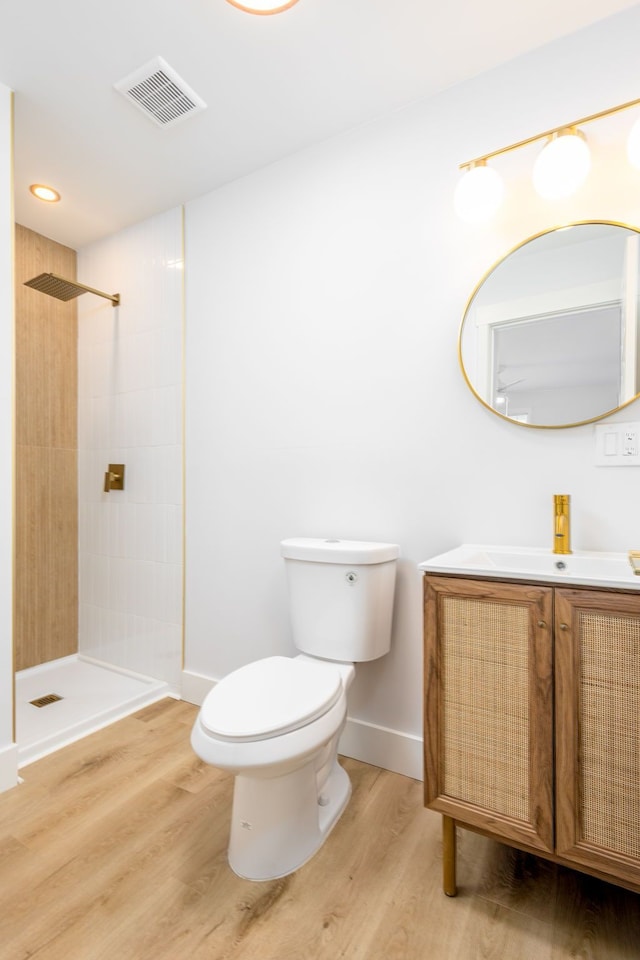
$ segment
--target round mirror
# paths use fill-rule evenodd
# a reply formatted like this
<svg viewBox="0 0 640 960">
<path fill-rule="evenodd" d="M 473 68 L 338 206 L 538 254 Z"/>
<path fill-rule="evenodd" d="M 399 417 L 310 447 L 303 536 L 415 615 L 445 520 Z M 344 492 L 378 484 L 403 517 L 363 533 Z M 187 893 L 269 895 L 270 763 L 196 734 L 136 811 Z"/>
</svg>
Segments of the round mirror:
<svg viewBox="0 0 640 960">
<path fill-rule="evenodd" d="M 638 327 L 639 303 L 640 231 L 614 222 L 590 221 L 544 232 L 525 241 L 495 265 L 477 286 L 464 313 L 459 340 L 459 358 L 466 381 L 479 400 L 494 412 L 511 421 L 529 426 L 558 428 L 590 422 L 610 414 L 638 397 L 640 389 Z"/>
</svg>

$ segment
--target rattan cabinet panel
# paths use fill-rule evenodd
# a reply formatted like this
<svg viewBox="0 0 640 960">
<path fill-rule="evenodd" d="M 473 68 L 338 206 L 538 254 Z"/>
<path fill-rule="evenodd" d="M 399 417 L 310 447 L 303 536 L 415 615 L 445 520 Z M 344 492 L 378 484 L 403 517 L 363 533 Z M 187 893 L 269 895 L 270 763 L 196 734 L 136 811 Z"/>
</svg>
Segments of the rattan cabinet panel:
<svg viewBox="0 0 640 960">
<path fill-rule="evenodd" d="M 580 864 L 605 870 L 624 880 L 640 884 L 640 597 L 585 590 L 556 590 L 557 760 L 557 853 Z"/>
<path fill-rule="evenodd" d="M 425 805 L 443 814 L 444 890 L 455 894 L 455 826 L 461 825 L 640 892 L 640 593 L 581 588 L 557 588 L 543 584 L 485 581 L 428 574 L 424 577 L 425 671 Z"/>
<path fill-rule="evenodd" d="M 448 815 L 543 850 L 553 850 L 552 801 L 552 701 L 551 588 L 468 581 L 428 575 L 425 579 L 426 652 L 425 787 L 427 805 Z"/>
</svg>

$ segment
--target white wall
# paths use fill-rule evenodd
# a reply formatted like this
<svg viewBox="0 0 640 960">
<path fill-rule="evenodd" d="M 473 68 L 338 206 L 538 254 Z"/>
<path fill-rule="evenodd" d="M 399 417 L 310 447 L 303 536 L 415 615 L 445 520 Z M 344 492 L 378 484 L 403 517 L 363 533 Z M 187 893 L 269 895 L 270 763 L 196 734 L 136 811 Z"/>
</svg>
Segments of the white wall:
<svg viewBox="0 0 640 960">
<path fill-rule="evenodd" d="M 78 259 L 78 279 L 108 293 L 120 292 L 122 305 L 114 309 L 109 301 L 88 294 L 79 299 L 78 398 L 79 434 L 79 647 L 81 654 L 160 679 L 179 689 L 182 652 L 182 503 L 183 256 L 182 209 L 174 209 L 81 250 Z M 103 477 L 109 463 L 125 463 L 125 490 L 103 493 Z"/>
<path fill-rule="evenodd" d="M 381 661 L 359 666 L 350 701 L 349 752 L 419 776 L 422 711 L 421 583 L 416 563 L 463 541 L 551 545 L 553 492 L 572 494 L 574 548 L 619 550 L 640 546 L 639 471 L 594 467 L 594 426 L 544 432 L 508 424 L 485 410 L 465 387 L 456 356 L 458 329 L 467 299 L 481 275 L 510 248 L 538 231 L 577 219 L 604 218 L 640 224 L 640 175 L 624 168 L 622 132 L 609 120 L 587 128 L 596 156 L 590 182 L 574 199 L 551 205 L 534 197 L 528 178 L 536 147 L 507 156 L 502 167 L 510 176 L 507 209 L 488 227 L 467 227 L 453 218 L 452 198 L 461 162 L 533 134 L 638 96 L 637 49 L 640 8 L 549 46 L 439 96 L 299 154 L 189 204 L 186 209 L 187 291 L 186 384 L 187 516 L 186 676 L 218 679 L 237 666 L 263 655 L 291 652 L 279 539 L 294 534 L 398 541 L 402 547 L 392 652 Z M 640 419 L 637 403 L 615 419 Z"/>
<path fill-rule="evenodd" d="M 0 84 L 0 791 L 17 784 L 17 749 L 13 741 L 13 657 L 12 634 L 12 585 L 13 539 L 12 513 L 13 499 L 12 473 L 13 369 L 13 195 L 12 168 L 13 141 L 12 128 L 12 92 Z"/>
</svg>

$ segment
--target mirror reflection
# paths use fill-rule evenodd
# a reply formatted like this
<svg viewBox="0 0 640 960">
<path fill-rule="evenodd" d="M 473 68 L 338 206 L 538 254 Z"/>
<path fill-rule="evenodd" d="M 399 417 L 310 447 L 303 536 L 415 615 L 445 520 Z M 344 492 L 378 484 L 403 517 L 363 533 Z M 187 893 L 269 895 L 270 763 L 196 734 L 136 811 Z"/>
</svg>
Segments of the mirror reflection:
<svg viewBox="0 0 640 960">
<path fill-rule="evenodd" d="M 463 318 L 459 346 L 461 366 L 470 388 L 485 405 L 508 420 L 532 426 L 555 427 L 574 425 L 604 417 L 637 397 L 640 389 L 638 343 L 639 230 L 619 224 L 606 222 L 588 222 L 550 231 L 527 240 L 498 263 L 476 288 Z"/>
</svg>

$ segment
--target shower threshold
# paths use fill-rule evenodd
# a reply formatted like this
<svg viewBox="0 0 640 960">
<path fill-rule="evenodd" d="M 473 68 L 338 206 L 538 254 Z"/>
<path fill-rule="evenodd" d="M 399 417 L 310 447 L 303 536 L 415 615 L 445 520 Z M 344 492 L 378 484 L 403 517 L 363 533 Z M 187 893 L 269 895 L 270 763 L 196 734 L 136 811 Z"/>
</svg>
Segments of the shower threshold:
<svg viewBox="0 0 640 960">
<path fill-rule="evenodd" d="M 22 767 L 135 711 L 166 696 L 174 695 L 168 683 L 119 669 L 108 664 L 73 655 L 21 671 L 16 674 L 16 738 L 18 746 L 18 766 Z M 47 700 L 52 699 L 43 706 L 37 706 L 32 702 Z"/>
</svg>

